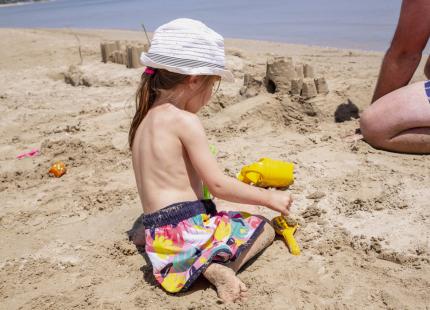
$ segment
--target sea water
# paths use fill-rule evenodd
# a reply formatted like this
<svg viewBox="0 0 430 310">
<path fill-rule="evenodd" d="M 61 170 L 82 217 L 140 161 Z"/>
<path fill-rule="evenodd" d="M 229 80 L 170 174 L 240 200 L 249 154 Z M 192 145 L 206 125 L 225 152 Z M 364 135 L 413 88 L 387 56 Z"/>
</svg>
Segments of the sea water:
<svg viewBox="0 0 430 310">
<path fill-rule="evenodd" d="M 401 0 L 241 0 L 96 0 L 57 0 L 55 1 L 39 2 L 18 6 L 0 7 L 0 27 L 23 27 L 30 28 L 37 27 L 48 28 L 52 27 L 129 29 L 134 30 L 141 29 L 141 22 L 145 25 L 148 31 L 153 31 L 158 26 L 170 20 L 181 17 L 199 19 L 226 37 L 233 38 L 255 39 L 314 45 L 373 50 L 385 50 L 388 46 L 395 30 L 399 15 Z"/>
</svg>

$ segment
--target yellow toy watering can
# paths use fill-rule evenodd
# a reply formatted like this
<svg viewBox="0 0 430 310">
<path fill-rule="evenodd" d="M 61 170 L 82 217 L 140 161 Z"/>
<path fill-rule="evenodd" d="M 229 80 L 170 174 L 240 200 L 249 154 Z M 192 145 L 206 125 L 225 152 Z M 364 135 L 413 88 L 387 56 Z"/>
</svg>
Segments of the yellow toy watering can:
<svg viewBox="0 0 430 310">
<path fill-rule="evenodd" d="M 294 237 L 294 233 L 295 233 L 298 227 L 298 224 L 294 221 L 287 219 L 283 216 L 278 216 L 272 219 L 272 223 L 274 227 L 277 234 L 281 235 L 284 239 L 291 253 L 291 254 L 296 256 L 300 255 L 300 248 L 297 243 Z"/>
<path fill-rule="evenodd" d="M 243 167 L 237 178 L 241 181 L 248 184 L 252 183 L 257 186 L 262 187 L 286 187 L 290 185 L 294 182 L 294 163 L 284 162 L 279 160 L 275 160 L 268 158 L 261 158 L 259 161 Z"/>
</svg>

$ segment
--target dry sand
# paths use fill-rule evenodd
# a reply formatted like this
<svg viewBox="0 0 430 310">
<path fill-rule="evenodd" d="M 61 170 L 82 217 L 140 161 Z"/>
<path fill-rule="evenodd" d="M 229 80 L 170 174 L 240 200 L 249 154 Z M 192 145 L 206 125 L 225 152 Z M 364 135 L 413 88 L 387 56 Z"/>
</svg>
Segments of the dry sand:
<svg viewBox="0 0 430 310">
<path fill-rule="evenodd" d="M 235 175 L 242 166 L 265 156 L 294 162 L 296 166 L 296 181 L 290 189 L 295 198 L 294 215 L 302 224 L 296 235 L 304 253 L 298 257 L 291 256 L 282 240 L 278 240 L 238 276 L 249 286 L 250 298 L 241 304 L 226 305 L 217 300 L 215 290 L 202 280 L 193 290 L 177 295 L 168 295 L 155 284 L 148 266 L 127 238 L 127 232 L 141 213 L 127 146 L 127 133 L 132 113 L 133 97 L 142 69 L 127 69 L 121 65 L 100 63 L 99 43 L 104 39 L 145 40 L 142 32 L 83 30 L 76 31 L 81 42 L 84 61 L 78 68 L 88 86 L 74 87 L 64 82 L 64 74 L 71 65 L 80 63 L 77 40 L 70 30 L 34 30 L 0 29 L 1 48 L 0 53 L 0 161 L 0 198 L 0 309 L 7 309 L 376 309 L 430 309 L 430 156 L 415 156 L 389 153 L 373 149 L 363 142 L 349 143 L 341 139 L 358 128 L 356 120 L 335 124 L 334 115 L 337 106 L 349 99 L 362 110 L 368 105 L 383 53 L 239 40 L 226 40 L 228 63 L 237 78 L 235 84 L 223 84 L 213 100 L 201 113 L 210 141 L 217 146 L 219 164 L 227 174 Z M 313 64 L 317 75 L 326 76 L 330 90 L 328 96 L 320 95 L 305 103 L 257 89 L 253 90 L 255 97 L 245 98 L 239 94 L 245 72 L 260 80 L 264 77 L 266 59 L 271 54 L 289 56 L 295 61 Z M 63 160 L 70 170 L 60 179 L 47 176 L 48 167 L 56 160 Z M 41 156 L 16 160 L 16 154 L 34 147 L 40 148 Z M 424 80 L 421 66 L 413 80 Z M 275 214 L 262 209 L 262 213 L 269 217 Z"/>
</svg>

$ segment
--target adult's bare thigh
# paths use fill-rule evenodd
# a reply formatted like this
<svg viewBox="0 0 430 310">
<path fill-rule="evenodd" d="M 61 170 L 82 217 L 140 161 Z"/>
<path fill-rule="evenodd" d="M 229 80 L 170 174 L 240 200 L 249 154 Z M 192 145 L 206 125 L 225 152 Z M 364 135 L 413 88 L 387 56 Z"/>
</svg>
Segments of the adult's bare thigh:
<svg viewBox="0 0 430 310">
<path fill-rule="evenodd" d="M 377 136 L 386 139 L 390 139 L 404 131 L 415 128 L 423 128 L 430 127 L 430 104 L 424 88 L 424 82 L 418 82 L 399 89 L 388 94 L 379 99 L 366 109 L 361 118 L 362 128 L 363 134 L 369 136 Z"/>
</svg>

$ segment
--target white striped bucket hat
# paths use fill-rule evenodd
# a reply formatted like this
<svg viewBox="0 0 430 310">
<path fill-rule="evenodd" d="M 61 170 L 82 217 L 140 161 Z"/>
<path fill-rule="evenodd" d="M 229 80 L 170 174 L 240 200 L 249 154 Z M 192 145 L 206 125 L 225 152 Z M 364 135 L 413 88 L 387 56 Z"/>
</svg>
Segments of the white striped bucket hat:
<svg viewBox="0 0 430 310">
<path fill-rule="evenodd" d="M 141 54 L 140 62 L 147 67 L 169 70 L 167 71 L 189 75 L 216 75 L 228 81 L 235 81 L 231 72 L 225 69 L 225 63 L 224 40 L 222 36 L 199 21 L 184 18 L 180 18 L 163 25 L 155 30 L 149 51 Z"/>
</svg>

